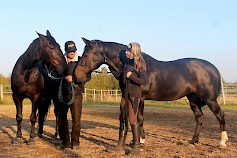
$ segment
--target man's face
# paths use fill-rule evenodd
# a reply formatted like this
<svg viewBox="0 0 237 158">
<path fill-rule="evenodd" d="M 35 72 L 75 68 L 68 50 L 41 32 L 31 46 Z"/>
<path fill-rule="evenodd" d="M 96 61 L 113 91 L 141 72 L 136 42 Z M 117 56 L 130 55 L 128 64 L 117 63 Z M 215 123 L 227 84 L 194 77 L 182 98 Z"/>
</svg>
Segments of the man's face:
<svg viewBox="0 0 237 158">
<path fill-rule="evenodd" d="M 70 52 L 68 53 L 67 54 L 67 58 L 73 59 L 75 57 L 76 53 L 77 52 Z"/>
</svg>

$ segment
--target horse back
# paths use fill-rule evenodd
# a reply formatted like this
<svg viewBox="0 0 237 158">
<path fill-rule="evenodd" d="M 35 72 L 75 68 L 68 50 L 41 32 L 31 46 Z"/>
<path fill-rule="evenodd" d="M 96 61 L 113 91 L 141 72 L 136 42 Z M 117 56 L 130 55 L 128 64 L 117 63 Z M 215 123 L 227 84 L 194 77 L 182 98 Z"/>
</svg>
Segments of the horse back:
<svg viewBox="0 0 237 158">
<path fill-rule="evenodd" d="M 209 62 L 204 60 L 193 58 L 186 58 L 177 60 L 164 62 L 162 61 L 153 61 L 150 63 L 145 58 L 147 66 L 149 63 L 149 67 L 147 67 L 147 74 L 149 82 L 143 88 L 143 93 L 146 99 L 166 101 L 174 100 L 179 99 L 192 93 L 196 93 L 202 98 L 206 98 L 210 97 L 216 99 L 220 93 L 221 85 L 221 81 L 219 72 L 215 66 Z"/>
</svg>

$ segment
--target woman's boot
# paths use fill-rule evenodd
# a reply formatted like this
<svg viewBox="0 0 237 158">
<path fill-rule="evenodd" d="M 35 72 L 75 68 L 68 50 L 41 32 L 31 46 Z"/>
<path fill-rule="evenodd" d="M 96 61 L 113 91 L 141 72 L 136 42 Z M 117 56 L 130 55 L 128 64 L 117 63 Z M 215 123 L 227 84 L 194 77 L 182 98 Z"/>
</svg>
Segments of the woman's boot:
<svg viewBox="0 0 237 158">
<path fill-rule="evenodd" d="M 133 137 L 133 148 L 131 152 L 129 153 L 132 155 L 139 155 L 140 153 L 139 146 L 140 142 L 139 141 L 139 136 L 138 125 L 139 124 L 135 123 L 132 125 L 131 126 Z"/>
<path fill-rule="evenodd" d="M 115 148 L 113 148 L 109 151 L 120 151 L 124 150 L 125 142 L 127 134 L 127 130 L 125 128 L 124 130 L 120 130 L 119 133 L 119 139 L 118 143 Z"/>
</svg>

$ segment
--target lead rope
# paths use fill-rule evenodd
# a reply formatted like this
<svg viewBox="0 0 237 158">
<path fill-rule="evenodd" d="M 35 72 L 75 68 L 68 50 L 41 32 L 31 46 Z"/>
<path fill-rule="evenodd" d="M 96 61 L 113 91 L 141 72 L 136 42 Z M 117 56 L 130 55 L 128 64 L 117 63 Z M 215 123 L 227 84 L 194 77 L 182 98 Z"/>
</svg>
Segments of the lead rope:
<svg viewBox="0 0 237 158">
<path fill-rule="evenodd" d="M 69 102 L 65 102 L 63 98 L 62 88 L 63 82 L 63 77 L 60 82 L 58 94 L 59 101 L 64 104 L 69 105 L 71 105 L 74 101 L 75 97 L 74 84 L 73 82 L 70 82 L 72 92 L 72 96 L 70 101 Z"/>
<path fill-rule="evenodd" d="M 54 71 L 53 70 L 50 72 L 49 73 L 49 69 L 48 69 L 46 64 L 44 64 L 47 71 L 48 77 L 50 77 L 52 79 L 56 80 L 61 79 L 59 87 L 58 96 L 59 101 L 64 104 L 69 105 L 71 105 L 74 101 L 75 97 L 74 84 L 73 82 L 70 82 L 72 92 L 72 96 L 70 101 L 69 102 L 65 102 L 63 98 L 63 94 L 62 90 L 63 88 L 62 84 L 63 86 L 63 81 L 64 77 L 59 77 L 61 78 L 55 77 L 52 75 L 50 74 Z"/>
</svg>

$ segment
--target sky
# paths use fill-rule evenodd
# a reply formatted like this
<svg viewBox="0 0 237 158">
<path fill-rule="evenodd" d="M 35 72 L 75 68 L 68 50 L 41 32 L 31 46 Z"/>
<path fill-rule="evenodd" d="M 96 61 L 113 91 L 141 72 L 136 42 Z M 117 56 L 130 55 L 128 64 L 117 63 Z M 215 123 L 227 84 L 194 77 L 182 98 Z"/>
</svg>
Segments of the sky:
<svg viewBox="0 0 237 158">
<path fill-rule="evenodd" d="M 142 51 L 148 54 L 158 60 L 165 61 L 169 61 L 189 57 L 199 58 L 209 61 L 217 67 L 226 82 L 237 82 L 237 76 L 237 1 L 235 0 L 137 0 L 121 0 L 117 1 L 107 0 L 92 0 L 88 1 L 84 0 L 72 0 L 68 1 L 56 0 L 42 0 L 38 1 L 26 0 L 22 1 L 12 0 L 1 2 L 0 9 L 0 74 L 6 76 L 10 75 L 16 61 L 26 50 L 32 41 L 38 37 L 36 31 L 42 34 L 46 35 L 46 30 L 50 31 L 52 35 L 61 46 L 62 51 L 64 51 L 64 43 L 69 40 L 73 40 L 76 43 L 79 55 L 81 55 L 85 45 L 80 37 L 84 37 L 89 40 L 97 39 L 125 44 L 132 42 L 136 42 L 140 43 Z"/>
</svg>

